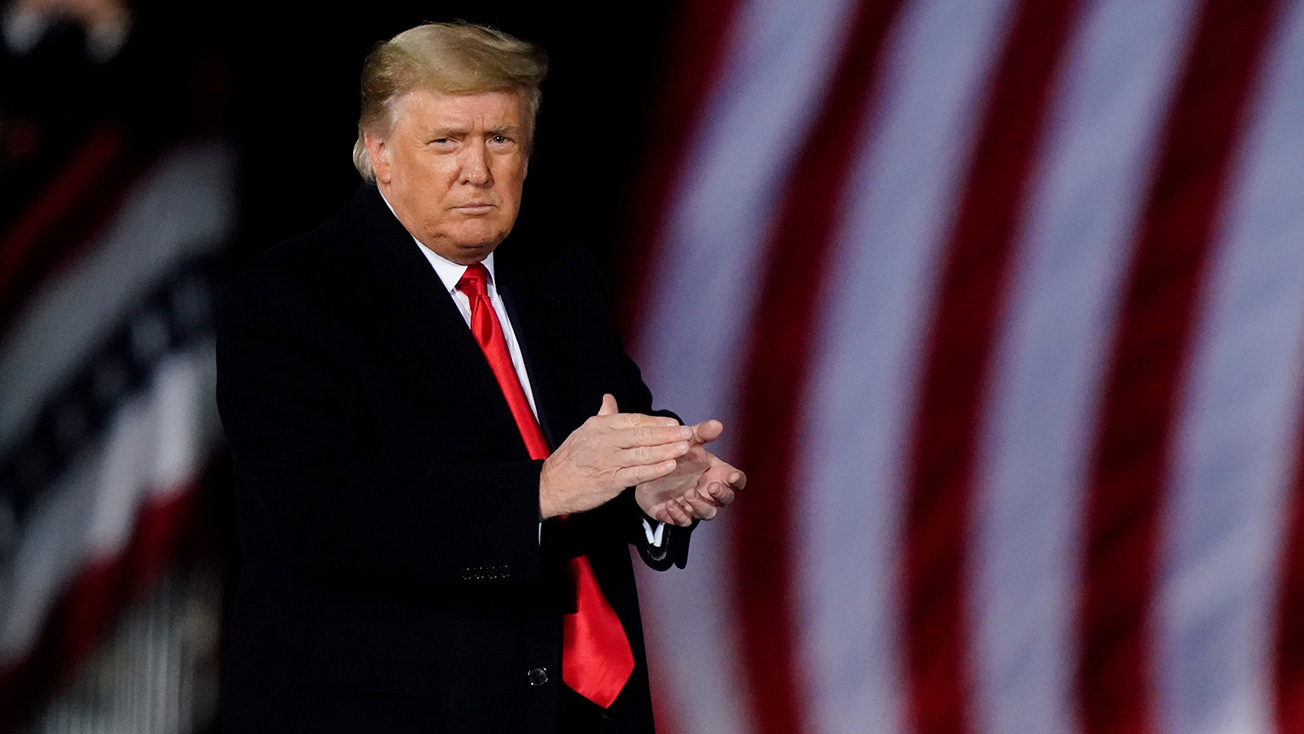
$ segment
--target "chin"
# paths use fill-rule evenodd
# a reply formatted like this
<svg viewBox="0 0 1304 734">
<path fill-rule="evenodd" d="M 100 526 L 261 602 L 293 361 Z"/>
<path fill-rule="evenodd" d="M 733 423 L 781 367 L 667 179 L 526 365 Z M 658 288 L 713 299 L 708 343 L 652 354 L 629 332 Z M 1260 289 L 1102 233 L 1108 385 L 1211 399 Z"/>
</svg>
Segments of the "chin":
<svg viewBox="0 0 1304 734">
<path fill-rule="evenodd" d="M 448 258 L 460 263 L 467 265 L 481 261 L 494 251 L 499 242 L 491 240 L 487 242 L 477 243 L 465 243 L 456 245 L 454 251 L 455 257 Z"/>
<path fill-rule="evenodd" d="M 459 249 L 459 255 L 461 260 L 468 264 L 481 261 L 486 257 L 494 250 L 494 246 L 488 245 L 482 245 L 480 246 L 465 246 Z"/>
<path fill-rule="evenodd" d="M 504 240 L 509 230 L 498 228 L 486 228 L 460 233 L 462 235 L 456 239 L 460 243 L 459 248 L 480 251 L 486 254 L 491 251 Z"/>
</svg>

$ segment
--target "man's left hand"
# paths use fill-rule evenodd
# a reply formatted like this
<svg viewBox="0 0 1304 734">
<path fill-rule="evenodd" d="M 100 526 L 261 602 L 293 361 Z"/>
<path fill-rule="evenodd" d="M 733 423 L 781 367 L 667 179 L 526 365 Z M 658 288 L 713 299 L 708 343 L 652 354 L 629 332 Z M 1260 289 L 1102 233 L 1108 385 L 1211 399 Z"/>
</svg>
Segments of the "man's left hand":
<svg viewBox="0 0 1304 734">
<path fill-rule="evenodd" d="M 644 513 L 658 521 L 686 527 L 696 520 L 709 520 L 715 517 L 719 509 L 729 504 L 746 484 L 745 474 L 705 449 L 703 445 L 715 440 L 723 433 L 723 425 L 717 420 L 708 420 L 692 426 L 693 432 L 688 453 L 676 460 L 677 468 L 665 477 L 636 485 L 635 498 Z"/>
</svg>

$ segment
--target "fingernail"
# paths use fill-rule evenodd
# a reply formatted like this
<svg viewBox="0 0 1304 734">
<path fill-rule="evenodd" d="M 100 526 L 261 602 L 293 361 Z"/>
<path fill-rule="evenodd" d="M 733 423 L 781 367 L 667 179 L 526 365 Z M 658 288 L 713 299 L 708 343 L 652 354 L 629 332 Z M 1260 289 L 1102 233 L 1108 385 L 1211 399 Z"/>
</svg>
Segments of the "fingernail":
<svg viewBox="0 0 1304 734">
<path fill-rule="evenodd" d="M 693 433 L 691 429 L 687 427 L 680 427 L 680 433 L 681 437 L 687 439 L 692 437 Z"/>
<path fill-rule="evenodd" d="M 680 442 L 675 445 L 675 448 L 677 451 L 684 452 L 688 451 L 690 445 L 686 442 Z"/>
</svg>

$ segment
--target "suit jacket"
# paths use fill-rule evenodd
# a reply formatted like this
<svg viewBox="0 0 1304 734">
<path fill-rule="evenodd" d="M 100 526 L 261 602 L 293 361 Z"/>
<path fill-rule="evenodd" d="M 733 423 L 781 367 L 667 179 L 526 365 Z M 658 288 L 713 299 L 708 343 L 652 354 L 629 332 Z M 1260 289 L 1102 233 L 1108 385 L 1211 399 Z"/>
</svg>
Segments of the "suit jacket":
<svg viewBox="0 0 1304 734">
<path fill-rule="evenodd" d="M 228 732 L 412 732 L 555 732 L 562 698 L 561 615 L 574 607 L 564 559 L 584 552 L 631 640 L 637 667 L 610 712 L 624 734 L 652 732 L 651 703 L 629 544 L 658 571 L 686 561 L 688 533 L 675 528 L 659 552 L 648 548 L 631 490 L 592 512 L 539 526 L 538 483 L 542 461 L 531 461 L 492 373 L 456 307 L 412 238 L 387 208 L 375 187 L 365 184 L 342 212 L 317 229 L 270 250 L 245 269 L 229 290 L 218 348 L 218 404 L 232 451 L 236 480 L 236 514 L 243 561 L 231 626 L 223 721 Z M 542 429 L 554 448 L 598 408 L 603 392 L 613 393 L 626 412 L 651 412 L 651 396 L 613 331 L 598 270 L 582 249 L 545 242 L 514 242 L 511 237 L 496 250 L 496 277 L 530 372 Z"/>
</svg>

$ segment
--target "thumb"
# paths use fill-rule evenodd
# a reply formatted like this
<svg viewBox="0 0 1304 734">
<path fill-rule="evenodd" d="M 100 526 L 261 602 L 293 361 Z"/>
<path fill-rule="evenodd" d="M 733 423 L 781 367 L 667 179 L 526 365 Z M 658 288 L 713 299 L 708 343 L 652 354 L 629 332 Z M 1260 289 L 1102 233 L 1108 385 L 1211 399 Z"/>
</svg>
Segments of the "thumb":
<svg viewBox="0 0 1304 734">
<path fill-rule="evenodd" d="M 722 434 L 724 429 L 723 424 L 719 421 L 714 419 L 701 422 L 693 427 L 695 439 L 700 443 L 709 443 L 719 438 Z"/>
<path fill-rule="evenodd" d="M 619 413 L 617 402 L 613 395 L 608 393 L 603 396 L 602 404 L 597 414 L 598 416 L 613 415 Z"/>
</svg>

